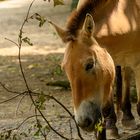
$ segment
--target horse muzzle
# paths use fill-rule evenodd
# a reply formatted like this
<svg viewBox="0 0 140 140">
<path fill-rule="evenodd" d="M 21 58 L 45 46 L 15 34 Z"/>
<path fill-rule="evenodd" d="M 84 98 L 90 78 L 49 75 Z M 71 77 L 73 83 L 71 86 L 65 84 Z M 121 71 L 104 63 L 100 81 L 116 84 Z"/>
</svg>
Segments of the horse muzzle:
<svg viewBox="0 0 140 140">
<path fill-rule="evenodd" d="M 101 112 L 100 108 L 97 104 L 92 101 L 83 101 L 80 105 L 78 109 L 76 110 L 75 111 L 75 118 L 78 125 L 78 126 L 84 130 L 89 132 L 94 131 L 95 127 L 95 126 L 101 119 Z"/>
</svg>

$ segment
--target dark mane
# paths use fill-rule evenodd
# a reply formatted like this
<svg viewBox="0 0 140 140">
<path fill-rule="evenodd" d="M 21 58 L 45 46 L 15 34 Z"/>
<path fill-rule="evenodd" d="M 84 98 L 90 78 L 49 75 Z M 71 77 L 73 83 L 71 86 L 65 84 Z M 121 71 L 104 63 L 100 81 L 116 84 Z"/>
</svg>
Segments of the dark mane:
<svg viewBox="0 0 140 140">
<path fill-rule="evenodd" d="M 67 23 L 66 28 L 69 33 L 73 35 L 76 35 L 77 34 L 77 30 L 81 28 L 80 27 L 82 26 L 84 20 L 87 13 L 91 13 L 90 14 L 94 12 L 95 12 L 95 8 L 96 8 L 101 4 L 104 2 L 108 1 L 106 0 L 87 0 L 83 6 L 78 10 L 73 11 L 70 16 Z"/>
<path fill-rule="evenodd" d="M 68 34 L 76 37 L 77 36 L 77 32 L 80 28 L 81 29 L 83 23 L 86 15 L 88 13 L 92 15 L 94 18 L 94 14 L 95 16 L 98 12 L 100 8 L 101 11 L 102 7 L 103 9 L 105 5 L 111 3 L 109 4 L 113 4 L 113 7 L 115 7 L 119 0 L 86 0 L 82 7 L 79 8 L 79 9 L 72 12 L 68 20 L 66 25 L 66 29 L 68 32 Z"/>
</svg>

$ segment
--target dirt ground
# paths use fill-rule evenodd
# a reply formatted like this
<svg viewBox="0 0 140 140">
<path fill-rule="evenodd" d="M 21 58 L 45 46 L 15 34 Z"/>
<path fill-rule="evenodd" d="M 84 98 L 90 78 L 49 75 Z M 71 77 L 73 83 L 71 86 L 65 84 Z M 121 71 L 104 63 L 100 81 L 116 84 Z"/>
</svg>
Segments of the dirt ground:
<svg viewBox="0 0 140 140">
<path fill-rule="evenodd" d="M 51 81 L 62 80 L 67 80 L 65 75 L 60 66 L 64 51 L 65 50 L 64 45 L 56 34 L 53 28 L 46 22 L 42 28 L 38 27 L 38 22 L 34 20 L 29 21 L 24 28 L 24 35 L 29 37 L 34 45 L 29 47 L 27 44 L 23 44 L 22 49 L 22 62 L 29 87 L 34 91 L 38 92 L 42 92 L 46 94 L 52 95 L 65 105 L 71 112 L 73 112 L 71 96 L 69 89 L 65 89 L 61 87 L 54 87 L 48 86 L 45 84 Z M 18 36 L 20 27 L 27 12 L 31 0 L 8 0 L 0 3 L 0 67 L 0 82 L 6 85 L 7 88 L 13 91 L 17 91 L 22 92 L 26 90 L 20 70 L 18 60 L 18 49 L 15 45 L 8 41 L 4 39 L 5 37 L 11 39 L 9 40 L 17 41 Z M 0 129 L 2 133 L 6 129 L 10 129 L 15 127 L 27 117 L 34 115 L 34 108 L 28 96 L 24 97 L 25 98 L 19 97 L 5 103 L 0 103 Z M 78 139 L 76 129 L 73 122 L 68 114 L 57 104 L 51 100 L 46 100 L 46 108 L 44 112 L 47 118 L 53 127 L 63 135 L 69 138 L 73 138 Z M 61 6 L 53 7 L 53 3 L 49 3 L 42 0 L 36 0 L 31 10 L 31 15 L 34 13 L 38 13 L 43 16 L 55 22 L 59 25 L 64 27 L 66 19 L 70 12 L 70 5 L 71 1 L 65 1 L 65 5 Z M 30 136 L 21 136 L 21 140 L 37 140 L 35 139 L 43 140 L 43 137 L 38 136 L 34 135 L 37 130 L 34 129 L 34 125 L 35 119 L 31 119 L 25 123 L 17 130 L 13 133 L 20 134 L 27 131 L 28 134 L 30 129 Z M 0 102 L 9 99 L 16 95 L 8 92 L 0 86 Z M 47 136 L 47 140 L 54 140 L 63 139 L 48 129 Z M 85 140 L 91 140 L 95 139 L 93 133 L 86 133 L 82 131 L 81 132 Z M 139 131 L 140 130 L 132 131 L 124 131 L 118 122 L 119 127 L 119 131 L 122 136 Z M 139 121 L 139 118 L 136 113 L 135 104 L 132 111 L 136 114 L 136 121 Z"/>
</svg>

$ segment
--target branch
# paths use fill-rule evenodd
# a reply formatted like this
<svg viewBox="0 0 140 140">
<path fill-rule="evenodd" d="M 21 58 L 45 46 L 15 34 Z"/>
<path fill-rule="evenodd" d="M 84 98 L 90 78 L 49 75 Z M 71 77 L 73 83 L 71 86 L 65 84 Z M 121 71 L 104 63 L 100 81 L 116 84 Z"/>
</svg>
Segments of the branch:
<svg viewBox="0 0 140 140">
<path fill-rule="evenodd" d="M 77 131 L 78 135 L 81 140 L 84 140 L 82 136 L 81 135 L 80 130 L 74 116 L 72 114 L 67 108 L 68 107 L 66 107 L 59 101 L 54 97 L 50 95 L 43 95 L 46 96 L 48 99 L 52 99 L 53 100 L 58 104 L 70 115 L 74 122 L 77 129 Z M 40 93 L 33 92 L 31 91 L 34 95 L 39 95 Z"/>
<path fill-rule="evenodd" d="M 52 99 L 57 103 L 63 108 L 64 108 L 65 111 L 70 115 L 74 122 L 77 129 L 77 131 L 78 135 L 81 140 L 84 140 L 82 136 L 81 135 L 80 130 L 74 116 L 72 114 L 63 104 L 54 97 L 49 95 L 45 95 L 49 98 Z"/>
<path fill-rule="evenodd" d="M 18 47 L 18 44 L 12 40 L 8 38 L 5 38 L 5 40 L 7 40 L 14 44 Z"/>
<path fill-rule="evenodd" d="M 71 122 L 71 118 L 69 121 L 70 130 L 70 134 L 72 140 L 72 129 Z"/>
<path fill-rule="evenodd" d="M 25 93 L 24 91 L 23 93 L 21 93 L 10 98 L 1 102 L 0 103 L 1 104 L 8 102 L 16 98 Z"/>
<path fill-rule="evenodd" d="M 17 105 L 16 112 L 15 110 L 15 115 L 17 115 L 18 110 L 21 103 L 24 98 L 27 94 L 27 93 L 23 95 L 19 101 Z"/>
<path fill-rule="evenodd" d="M 19 35 L 18 40 L 19 51 L 18 55 L 20 68 L 23 79 L 29 95 L 31 100 L 33 104 L 40 114 L 45 121 L 47 123 L 51 130 L 53 130 L 53 132 L 54 132 L 62 138 L 67 140 L 69 139 L 63 136 L 59 133 L 53 128 L 45 117 L 44 115 L 38 107 L 35 102 L 31 93 L 33 92 L 31 91 L 28 84 L 24 73 L 22 64 L 21 59 L 21 52 L 22 42 L 22 38 L 23 28 L 25 24 L 28 20 L 29 15 L 30 11 L 31 8 L 35 0 L 33 0 L 28 9 L 27 14 L 25 20 L 24 20 L 22 25 L 21 26 Z"/>
<path fill-rule="evenodd" d="M 31 91 L 29 91 L 29 95 L 31 99 L 33 104 L 40 114 L 45 121 L 47 123 L 51 130 L 53 130 L 53 132 L 54 132 L 62 138 L 66 140 L 70 140 L 59 133 L 51 126 L 49 122 L 45 117 L 44 115 L 38 107 L 35 102 L 33 98 L 31 93 L 33 92 Z"/>
<path fill-rule="evenodd" d="M 21 95 L 22 94 L 26 93 L 28 91 L 21 92 L 13 91 L 6 87 L 5 84 L 4 85 L 1 81 L 0 84 L 7 92 L 17 94 Z"/>
<path fill-rule="evenodd" d="M 36 115 L 32 115 L 32 116 L 27 117 L 25 120 L 24 119 L 20 125 L 17 125 L 19 126 L 13 129 L 16 130 L 20 128 L 26 121 L 34 117 L 36 117 Z M 41 115 L 37 115 L 38 116 L 42 117 L 41 116 Z"/>
<path fill-rule="evenodd" d="M 1 83 L 0 83 L 3 88 L 7 90 L 6 91 L 13 93 L 19 94 L 17 95 L 13 97 L 12 96 L 12 99 L 8 99 L 8 101 L 13 99 L 14 97 L 15 98 L 25 93 L 27 93 L 27 96 L 28 94 L 30 98 L 32 102 L 32 103 L 37 111 L 38 111 L 40 115 L 38 116 L 41 116 L 47 124 L 52 131 L 62 138 L 66 140 L 70 140 L 69 139 L 65 137 L 58 132 L 51 126 L 49 122 L 44 115 L 36 103 L 33 97 L 32 93 L 33 93 L 35 92 L 31 91 L 25 75 L 21 59 L 21 50 L 22 46 L 23 38 L 22 39 L 24 25 L 29 21 L 27 20 L 31 18 L 29 16 L 31 8 L 33 4 L 36 1 L 34 0 L 33 0 L 30 5 L 27 12 L 26 16 L 23 22 L 19 31 L 18 39 L 18 43 L 15 42 L 9 39 L 5 38 L 7 40 L 13 43 L 17 46 L 19 50 L 18 53 L 18 57 L 19 63 L 21 74 L 23 78 L 23 79 L 26 89 L 27 90 L 22 93 L 12 91 L 7 88 Z M 84 140 L 81 135 L 80 132 L 79 128 L 74 117 L 68 109 L 60 102 L 55 98 L 53 96 L 45 95 L 49 98 L 52 99 L 62 107 L 64 108 L 74 121 L 77 129 L 78 135 L 81 140 Z M 25 121 L 23 121 L 19 127 L 16 128 L 18 129 L 26 120 L 28 120 L 28 118 L 27 118 L 26 117 Z M 24 95 L 20 100 L 19 104 L 21 102 L 24 97 Z"/>
<path fill-rule="evenodd" d="M 40 122 L 37 115 L 37 109 L 35 107 L 35 112 L 36 118 L 35 116 L 36 120 L 37 125 L 40 125 Z M 39 127 L 39 130 L 44 138 L 44 140 L 47 140 L 45 132 L 43 134 L 43 132 Z"/>
</svg>

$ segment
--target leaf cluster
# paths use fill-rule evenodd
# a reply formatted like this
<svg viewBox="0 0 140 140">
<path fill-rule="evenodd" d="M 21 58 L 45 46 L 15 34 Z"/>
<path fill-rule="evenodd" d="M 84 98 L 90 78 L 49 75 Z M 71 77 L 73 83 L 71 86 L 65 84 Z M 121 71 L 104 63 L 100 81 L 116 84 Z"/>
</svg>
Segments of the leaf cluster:
<svg viewBox="0 0 140 140">
<path fill-rule="evenodd" d="M 54 7 L 58 5 L 64 5 L 64 0 L 53 0 L 54 4 Z M 48 0 L 49 3 L 51 0 Z M 43 0 L 45 1 L 47 0 Z"/>
<path fill-rule="evenodd" d="M 42 27 L 46 21 L 46 18 L 42 16 L 38 13 L 33 14 L 30 18 L 33 19 L 37 19 L 35 20 L 39 21 L 39 27 Z"/>
<path fill-rule="evenodd" d="M 45 105 L 46 97 L 42 92 L 41 95 L 40 93 L 35 101 L 36 107 L 41 110 L 45 110 L 46 109 Z"/>
<path fill-rule="evenodd" d="M 95 126 L 95 130 L 100 133 L 102 133 L 103 129 L 102 121 L 100 119 L 99 121 Z"/>
<path fill-rule="evenodd" d="M 54 2 L 54 6 L 60 5 L 64 5 L 64 1 L 62 0 L 53 0 Z"/>
<path fill-rule="evenodd" d="M 29 44 L 27 45 L 33 46 L 33 42 L 32 44 L 29 37 L 24 37 L 22 40 L 23 42 Z"/>
<path fill-rule="evenodd" d="M 37 119 L 37 123 L 34 125 L 34 129 L 36 129 L 35 133 L 34 134 L 35 137 L 39 137 L 43 135 L 45 135 L 50 132 L 50 129 L 47 125 L 43 126 L 40 121 L 41 120 Z"/>
<path fill-rule="evenodd" d="M 0 133 L 0 140 L 21 140 L 23 138 L 27 138 L 28 136 L 29 135 L 24 132 L 18 133 L 17 132 L 17 131 L 13 129 L 14 130 L 11 129 L 9 130 L 4 130 L 4 131 Z"/>
</svg>

